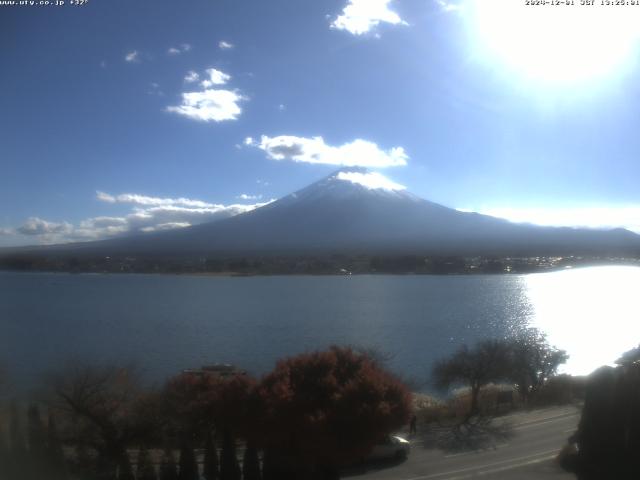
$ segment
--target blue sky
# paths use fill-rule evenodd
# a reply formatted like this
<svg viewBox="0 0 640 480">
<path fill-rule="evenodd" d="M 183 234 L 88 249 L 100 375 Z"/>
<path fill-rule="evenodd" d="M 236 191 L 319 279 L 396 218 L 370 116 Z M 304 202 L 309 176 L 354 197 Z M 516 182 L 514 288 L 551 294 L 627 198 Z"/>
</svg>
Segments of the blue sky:
<svg viewBox="0 0 640 480">
<path fill-rule="evenodd" d="M 637 59 L 640 34 L 639 7 L 592 10 L 582 6 L 529 10 L 510 0 L 326 0 L 192 0 L 185 2 L 157 0 L 90 0 L 83 6 L 0 5 L 0 246 L 92 239 L 144 230 L 176 228 L 237 213 L 299 189 L 344 165 L 364 165 L 420 196 L 451 207 L 500 215 L 519 221 L 601 227 L 623 226 L 640 232 L 640 137 L 637 123 L 640 94 Z"/>
</svg>

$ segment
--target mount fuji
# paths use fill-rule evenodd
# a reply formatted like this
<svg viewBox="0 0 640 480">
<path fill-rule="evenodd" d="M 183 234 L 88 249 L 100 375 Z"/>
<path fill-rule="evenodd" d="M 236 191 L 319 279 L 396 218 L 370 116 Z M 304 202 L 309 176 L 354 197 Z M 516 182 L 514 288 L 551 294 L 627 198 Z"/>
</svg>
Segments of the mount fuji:
<svg viewBox="0 0 640 480">
<path fill-rule="evenodd" d="M 347 168 L 338 171 L 298 191 L 252 211 L 229 218 L 176 230 L 92 242 L 45 247 L 41 250 L 95 255 L 170 256 L 177 257 L 211 255 L 287 255 L 347 253 L 351 254 L 408 253 L 431 255 L 489 255 L 512 256 L 557 255 L 615 255 L 640 253 L 640 236 L 624 229 L 604 230 L 546 227 L 515 223 L 485 215 L 458 211 L 417 197 L 379 174 L 359 168 Z"/>
</svg>

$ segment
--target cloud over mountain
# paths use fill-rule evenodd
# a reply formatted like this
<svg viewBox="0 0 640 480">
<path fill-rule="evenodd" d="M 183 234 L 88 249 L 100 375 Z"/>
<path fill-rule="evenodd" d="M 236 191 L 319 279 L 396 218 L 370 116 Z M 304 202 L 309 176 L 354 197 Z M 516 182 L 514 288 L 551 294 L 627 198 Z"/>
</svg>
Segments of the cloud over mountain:
<svg viewBox="0 0 640 480">
<path fill-rule="evenodd" d="M 281 161 L 285 160 L 302 163 L 323 164 L 342 166 L 357 166 L 377 168 L 400 166 L 406 165 L 409 157 L 405 152 L 403 147 L 394 147 L 388 150 L 380 149 L 374 142 L 358 139 L 337 147 L 326 144 L 323 138 L 319 136 L 309 138 L 286 135 L 271 137 L 263 135 L 259 142 L 250 137 L 245 138 L 245 145 L 255 147 L 266 152 L 268 158 L 274 160 Z"/>
</svg>

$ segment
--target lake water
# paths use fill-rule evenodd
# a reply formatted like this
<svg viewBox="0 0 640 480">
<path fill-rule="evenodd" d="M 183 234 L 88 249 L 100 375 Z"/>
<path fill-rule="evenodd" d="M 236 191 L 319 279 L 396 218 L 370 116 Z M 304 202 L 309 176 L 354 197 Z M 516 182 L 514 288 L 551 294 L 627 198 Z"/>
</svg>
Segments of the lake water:
<svg viewBox="0 0 640 480">
<path fill-rule="evenodd" d="M 59 368 L 68 362 L 113 363 L 137 362 L 149 379 L 160 380 L 183 369 L 219 362 L 233 363 L 256 374 L 268 372 L 281 357 L 334 344 L 353 344 L 379 347 L 393 355 L 390 368 L 419 381 L 426 381 L 433 361 L 449 354 L 460 345 L 488 337 L 504 336 L 526 323 L 542 328 L 554 344 L 569 351 L 571 358 L 563 370 L 578 374 L 587 373 L 640 343 L 640 267 L 594 267 L 559 272 L 525 275 L 429 276 L 341 276 L 221 277 L 155 275 L 82 275 L 0 272 L 0 362 L 5 364 L 16 387 L 37 385 L 41 374 Z"/>
</svg>

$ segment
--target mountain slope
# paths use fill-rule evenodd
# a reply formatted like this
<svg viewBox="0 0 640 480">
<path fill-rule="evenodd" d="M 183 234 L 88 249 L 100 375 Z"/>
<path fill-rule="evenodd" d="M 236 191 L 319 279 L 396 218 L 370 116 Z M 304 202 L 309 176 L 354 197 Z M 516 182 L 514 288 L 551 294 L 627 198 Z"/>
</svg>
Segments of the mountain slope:
<svg viewBox="0 0 640 480">
<path fill-rule="evenodd" d="M 640 252 L 640 236 L 622 229 L 606 231 L 566 228 L 555 228 L 518 224 L 480 214 L 460 212 L 419 198 L 405 191 L 392 188 L 373 188 L 369 181 L 378 178 L 362 169 L 346 169 L 335 173 L 301 190 L 260 208 L 231 218 L 174 231 L 58 247 L 59 252 L 71 250 L 77 253 L 108 255 L 218 255 L 356 253 L 420 253 L 434 255 L 539 255 L 600 254 L 604 255 L 635 254 Z"/>
</svg>

